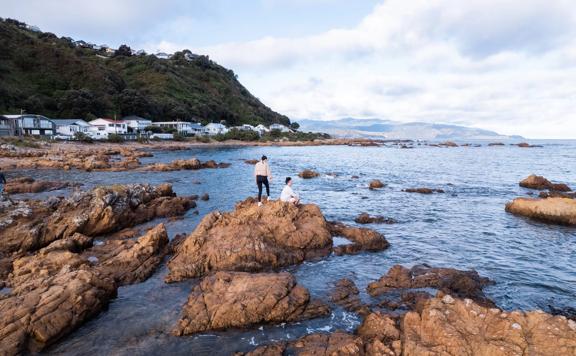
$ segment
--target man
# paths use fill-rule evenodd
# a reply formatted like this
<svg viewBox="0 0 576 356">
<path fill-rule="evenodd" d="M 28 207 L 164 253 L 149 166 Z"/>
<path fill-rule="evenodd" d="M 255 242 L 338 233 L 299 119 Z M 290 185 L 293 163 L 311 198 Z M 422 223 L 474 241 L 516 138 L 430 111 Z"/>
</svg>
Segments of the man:
<svg viewBox="0 0 576 356">
<path fill-rule="evenodd" d="M 272 176 L 270 168 L 268 164 L 267 156 L 263 155 L 261 159 L 255 166 L 254 174 L 258 188 L 258 206 L 262 206 L 261 200 L 262 192 L 262 185 L 265 185 L 266 189 L 267 197 L 271 196 L 270 195 L 269 183 L 272 179 Z"/>
<path fill-rule="evenodd" d="M 294 205 L 298 205 L 300 201 L 298 194 L 295 193 L 292 189 L 292 181 L 291 177 L 287 177 L 285 181 L 286 184 L 282 190 L 280 200 L 284 202 L 288 202 L 294 204 Z"/>
</svg>

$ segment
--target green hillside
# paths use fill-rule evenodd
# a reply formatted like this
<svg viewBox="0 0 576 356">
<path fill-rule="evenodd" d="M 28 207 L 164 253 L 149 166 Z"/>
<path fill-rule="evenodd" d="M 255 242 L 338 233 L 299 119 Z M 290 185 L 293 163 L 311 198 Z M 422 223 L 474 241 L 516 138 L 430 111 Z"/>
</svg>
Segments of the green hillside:
<svg viewBox="0 0 576 356">
<path fill-rule="evenodd" d="M 234 72 L 215 63 L 206 56 L 196 56 L 186 50 L 175 53 L 171 59 L 159 59 L 151 55 L 132 55 L 125 48 L 108 57 L 101 51 L 75 46 L 70 38 L 59 38 L 53 34 L 28 30 L 24 24 L 14 20 L 0 20 L 0 113 L 18 113 L 22 109 L 29 113 L 36 113 L 55 118 L 86 118 L 137 115 L 157 121 L 174 120 L 195 120 L 204 122 L 225 120 L 232 125 L 247 123 L 251 124 L 290 123 L 288 118 L 273 111 L 258 100 L 238 81 Z"/>
</svg>

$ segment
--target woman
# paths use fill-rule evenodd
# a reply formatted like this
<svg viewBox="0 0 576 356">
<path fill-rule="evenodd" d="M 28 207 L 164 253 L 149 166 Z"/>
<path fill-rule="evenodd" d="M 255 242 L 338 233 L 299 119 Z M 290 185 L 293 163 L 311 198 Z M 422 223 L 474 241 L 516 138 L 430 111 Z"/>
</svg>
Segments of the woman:
<svg viewBox="0 0 576 356">
<path fill-rule="evenodd" d="M 300 201 L 299 195 L 295 193 L 292 188 L 292 181 L 291 177 L 287 177 L 285 181 L 286 184 L 281 193 L 280 201 L 287 202 L 294 204 L 294 205 L 298 205 Z"/>
<path fill-rule="evenodd" d="M 259 162 L 255 166 L 254 174 L 258 188 L 258 206 L 262 206 L 261 200 L 262 192 L 262 185 L 264 184 L 266 188 L 267 197 L 271 196 L 270 195 L 269 183 L 272 179 L 272 175 L 270 169 L 267 158 L 264 154 Z"/>
</svg>

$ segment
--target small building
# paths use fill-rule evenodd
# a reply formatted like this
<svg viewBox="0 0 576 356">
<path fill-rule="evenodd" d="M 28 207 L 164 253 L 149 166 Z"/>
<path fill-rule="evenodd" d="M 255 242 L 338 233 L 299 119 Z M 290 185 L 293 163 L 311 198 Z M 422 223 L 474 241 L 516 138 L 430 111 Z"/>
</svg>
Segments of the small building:
<svg viewBox="0 0 576 356">
<path fill-rule="evenodd" d="M 15 129 L 15 134 L 17 135 L 46 136 L 50 136 L 54 135 L 56 131 L 56 127 L 53 121 L 50 119 L 41 115 L 27 114 L 22 115 L 4 115 L 4 117 L 10 120 L 15 120 L 12 124 Z"/>
<path fill-rule="evenodd" d="M 235 127 L 237 129 L 240 131 L 256 131 L 255 127 L 251 125 L 247 124 L 243 124 L 243 125 Z"/>
<path fill-rule="evenodd" d="M 282 132 L 291 132 L 291 131 L 288 127 L 281 124 L 277 124 L 275 123 L 270 125 L 270 130 L 278 130 Z"/>
<path fill-rule="evenodd" d="M 128 126 L 128 131 L 136 133 L 144 132 L 145 131 L 147 127 L 152 126 L 152 121 L 141 117 L 132 115 L 133 116 L 129 116 L 122 118 L 124 119 L 121 120 L 126 122 Z"/>
<path fill-rule="evenodd" d="M 187 135 L 201 135 L 204 131 L 204 127 L 197 123 L 188 122 L 184 121 L 170 121 L 168 122 L 152 122 L 152 126 L 156 126 L 165 129 L 170 129 L 174 130 L 180 134 Z"/>
<path fill-rule="evenodd" d="M 17 135 L 17 120 L 15 119 L 8 118 L 4 116 L 0 116 L 0 136 L 13 136 Z"/>
<path fill-rule="evenodd" d="M 227 127 L 224 125 L 220 123 L 210 123 L 205 126 L 204 127 L 204 134 L 212 136 L 214 135 L 223 134 L 227 133 L 229 131 Z"/>
<path fill-rule="evenodd" d="M 89 130 L 91 125 L 85 121 L 81 119 L 52 119 L 56 126 L 56 132 L 61 135 L 69 136 L 73 136 L 77 133 L 82 133 L 87 134 Z"/>
<path fill-rule="evenodd" d="M 257 131 L 260 135 L 264 135 L 263 134 L 270 131 L 269 129 L 262 124 L 260 124 L 255 127 L 255 131 Z"/>
<path fill-rule="evenodd" d="M 163 52 L 159 52 L 159 53 L 154 54 L 155 57 L 161 59 L 169 59 L 173 56 L 171 55 Z"/>
<path fill-rule="evenodd" d="M 104 118 L 98 118 L 88 123 L 97 129 L 91 129 L 92 131 L 105 132 L 108 134 L 128 134 L 128 127 L 126 122 L 121 120 L 115 120 Z"/>
</svg>

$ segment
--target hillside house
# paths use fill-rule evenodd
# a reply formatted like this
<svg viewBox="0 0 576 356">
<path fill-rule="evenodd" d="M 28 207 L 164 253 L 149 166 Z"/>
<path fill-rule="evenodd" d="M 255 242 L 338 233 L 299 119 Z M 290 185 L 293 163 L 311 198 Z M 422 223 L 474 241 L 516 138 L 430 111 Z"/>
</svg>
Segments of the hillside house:
<svg viewBox="0 0 576 356">
<path fill-rule="evenodd" d="M 81 119 L 52 119 L 56 126 L 56 133 L 62 135 L 69 136 L 73 136 L 77 133 L 81 133 L 86 134 L 89 132 L 91 125 L 85 121 Z"/>
<path fill-rule="evenodd" d="M 204 131 L 204 127 L 198 123 L 194 123 L 182 121 L 170 121 L 168 122 L 153 122 L 151 126 L 156 126 L 165 129 L 170 129 L 174 130 L 179 133 L 185 135 L 201 135 Z"/>
<path fill-rule="evenodd" d="M 56 131 L 56 127 L 53 121 L 46 117 L 40 115 L 28 114 L 22 115 L 4 115 L 5 118 L 15 121 L 12 124 L 15 129 L 15 135 L 19 135 L 44 136 L 50 136 L 54 135 Z"/>
<path fill-rule="evenodd" d="M 288 127 L 281 124 L 278 124 L 274 123 L 276 124 L 271 124 L 269 128 L 271 131 L 274 130 L 278 130 L 282 132 L 291 132 L 291 128 L 290 130 Z"/>
<path fill-rule="evenodd" d="M 122 120 L 126 122 L 128 126 L 128 130 L 129 132 L 140 133 L 145 131 L 147 127 L 152 126 L 152 121 L 141 117 L 132 115 L 133 116 L 128 116 L 123 118 Z"/>
<path fill-rule="evenodd" d="M 128 134 L 128 127 L 126 122 L 121 120 L 115 120 L 104 118 L 100 118 L 95 120 L 90 121 L 89 124 L 92 125 L 91 131 L 104 132 L 108 134 Z"/>
<path fill-rule="evenodd" d="M 204 128 L 204 134 L 212 136 L 214 135 L 223 134 L 227 133 L 229 131 L 227 127 L 224 125 L 220 123 L 208 123 Z"/>
</svg>

